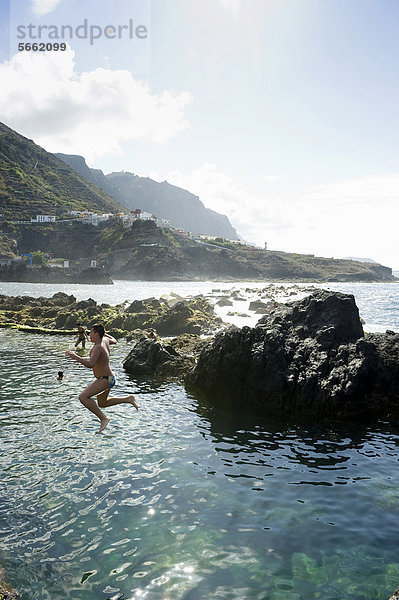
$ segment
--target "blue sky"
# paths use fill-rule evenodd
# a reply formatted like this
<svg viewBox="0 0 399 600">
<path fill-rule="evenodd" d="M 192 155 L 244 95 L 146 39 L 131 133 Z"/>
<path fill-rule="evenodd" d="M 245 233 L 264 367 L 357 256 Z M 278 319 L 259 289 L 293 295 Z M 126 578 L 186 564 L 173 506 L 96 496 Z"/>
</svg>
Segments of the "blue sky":
<svg viewBox="0 0 399 600">
<path fill-rule="evenodd" d="M 198 195 L 205 205 L 227 215 L 240 234 L 249 241 L 275 249 L 339 257 L 347 256 L 370 257 L 394 268 L 399 268 L 398 218 L 399 179 L 398 58 L 399 3 L 394 0 L 119 0 L 113 3 L 97 0 L 14 0 L 10 20 L 3 4 L 0 60 L 1 110 L 4 122 L 49 150 L 83 154 L 89 164 L 106 172 L 123 169 L 180 185 Z M 84 40 L 71 40 L 67 53 L 47 52 L 43 57 L 25 52 L 7 52 L 5 25 L 11 23 L 10 38 L 15 42 L 16 23 L 80 23 L 85 19 L 100 25 L 124 23 L 130 18 L 149 27 L 147 40 L 102 40 L 91 46 Z"/>
</svg>

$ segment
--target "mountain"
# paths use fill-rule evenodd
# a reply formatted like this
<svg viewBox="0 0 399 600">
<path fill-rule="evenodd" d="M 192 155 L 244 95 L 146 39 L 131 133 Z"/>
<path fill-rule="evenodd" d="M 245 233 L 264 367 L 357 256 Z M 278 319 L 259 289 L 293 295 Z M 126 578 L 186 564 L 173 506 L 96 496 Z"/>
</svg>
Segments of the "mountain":
<svg viewBox="0 0 399 600">
<path fill-rule="evenodd" d="M 171 221 L 172 226 L 196 233 L 227 238 L 233 240 L 239 240 L 237 232 L 231 225 L 227 217 L 205 207 L 198 197 L 186 190 L 170 184 L 165 181 L 161 183 L 127 172 L 116 172 L 106 175 L 101 170 L 89 168 L 82 156 L 59 154 L 55 155 L 65 162 L 79 173 L 104 190 L 125 206 L 132 210 L 139 208 L 156 216 Z"/>
<path fill-rule="evenodd" d="M 0 211 L 3 217 L 10 220 L 26 220 L 38 214 L 65 216 L 69 210 L 88 210 L 102 212 L 126 212 L 126 208 L 104 191 L 82 176 L 65 163 L 30 140 L 19 134 L 0 122 Z"/>
</svg>

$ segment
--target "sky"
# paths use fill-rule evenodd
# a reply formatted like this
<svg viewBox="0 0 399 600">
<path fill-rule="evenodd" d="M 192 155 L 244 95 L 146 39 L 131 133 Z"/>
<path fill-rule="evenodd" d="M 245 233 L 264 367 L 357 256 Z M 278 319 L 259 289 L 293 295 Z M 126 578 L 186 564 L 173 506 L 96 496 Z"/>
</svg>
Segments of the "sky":
<svg viewBox="0 0 399 600">
<path fill-rule="evenodd" d="M 118 0 L 3 0 L 0 6 L 0 120 L 50 151 L 84 155 L 89 166 L 108 172 L 124 170 L 177 185 L 195 193 L 207 207 L 227 215 L 239 234 L 248 242 L 271 249 L 339 258 L 351 256 L 369 258 L 399 271 L 399 112 L 399 3 L 395 0 Z M 18 43 L 61 42 L 54 34 L 68 24 L 74 36 L 66 40 L 66 51 L 18 51 Z M 90 26 L 96 39 L 90 40 Z"/>
</svg>

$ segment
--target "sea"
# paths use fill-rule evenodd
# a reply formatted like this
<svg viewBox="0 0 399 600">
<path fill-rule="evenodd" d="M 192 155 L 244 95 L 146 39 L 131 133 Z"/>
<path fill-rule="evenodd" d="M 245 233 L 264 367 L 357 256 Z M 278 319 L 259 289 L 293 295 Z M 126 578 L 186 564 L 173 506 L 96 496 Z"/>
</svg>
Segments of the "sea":
<svg viewBox="0 0 399 600">
<path fill-rule="evenodd" d="M 109 408 L 110 423 L 103 435 L 95 435 L 99 423 L 78 401 L 78 393 L 91 379 L 88 369 L 64 357 L 65 350 L 73 346 L 73 339 L 0 329 L 0 446 L 1 458 L 0 529 L 0 565 L 7 581 L 17 588 L 24 600 L 218 600 L 387 600 L 399 584 L 399 463 L 399 423 L 382 421 L 372 423 L 338 422 L 265 415 L 257 409 L 238 402 L 214 404 L 188 393 L 181 385 L 137 378 L 124 372 L 121 362 L 131 347 L 122 339 L 112 351 L 111 362 L 117 377 L 116 396 L 134 392 L 140 405 L 139 412 L 129 405 Z M 236 325 L 253 325 L 260 316 L 249 311 L 249 302 L 271 290 L 278 301 L 293 301 L 309 293 L 312 284 L 282 284 L 199 282 L 117 282 L 112 286 L 0 283 L 0 295 L 52 296 L 57 291 L 112 304 L 150 297 L 204 295 L 215 301 L 224 295 L 234 299 L 230 307 L 216 307 L 221 316 Z M 354 294 L 366 331 L 399 331 L 399 286 L 395 284 L 330 283 L 320 287 Z M 64 370 L 66 378 L 57 382 L 57 371 Z"/>
</svg>

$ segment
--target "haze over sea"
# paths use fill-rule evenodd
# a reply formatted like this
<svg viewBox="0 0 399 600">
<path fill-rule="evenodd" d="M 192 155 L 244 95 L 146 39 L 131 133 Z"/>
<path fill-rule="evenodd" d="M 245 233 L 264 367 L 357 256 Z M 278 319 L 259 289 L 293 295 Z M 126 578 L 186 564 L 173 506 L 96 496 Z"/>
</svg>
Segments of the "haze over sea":
<svg viewBox="0 0 399 600">
<path fill-rule="evenodd" d="M 74 343 L 70 337 L 50 337 L 0 329 L 0 445 L 2 465 L 0 507 L 0 562 L 11 581 L 28 600 L 94 600 L 110 598 L 161 600 L 255 599 L 260 600 L 386 600 L 399 584 L 397 542 L 399 534 L 398 466 L 399 424 L 380 421 L 372 424 L 322 422 L 263 415 L 256 409 L 238 404 L 214 406 L 187 393 L 181 385 L 136 379 L 123 372 L 122 361 L 130 346 L 121 340 L 110 357 L 118 380 L 116 393 L 135 392 L 140 404 L 139 412 L 124 406 L 108 410 L 111 422 L 104 435 L 96 436 L 96 419 L 81 406 L 76 395 L 90 379 L 90 372 L 76 363 L 64 360 L 64 351 Z M 209 282 L 123 282 L 110 286 L 81 286 L 10 283 L 0 285 L 0 293 L 10 295 L 50 296 L 59 291 L 112 304 L 174 292 L 183 296 L 242 287 L 242 296 L 255 297 L 257 293 L 244 290 L 266 287 L 258 282 L 231 283 Z M 354 293 L 366 331 L 399 330 L 399 287 L 395 284 L 333 284 L 317 286 Z M 288 299 L 293 285 L 277 284 L 279 297 Z M 240 324 L 253 324 L 259 316 L 230 318 Z M 57 371 L 65 370 L 65 382 L 56 381 Z M 239 310 L 244 313 L 248 306 L 241 300 Z"/>
</svg>

